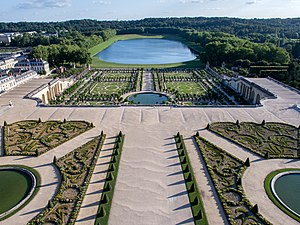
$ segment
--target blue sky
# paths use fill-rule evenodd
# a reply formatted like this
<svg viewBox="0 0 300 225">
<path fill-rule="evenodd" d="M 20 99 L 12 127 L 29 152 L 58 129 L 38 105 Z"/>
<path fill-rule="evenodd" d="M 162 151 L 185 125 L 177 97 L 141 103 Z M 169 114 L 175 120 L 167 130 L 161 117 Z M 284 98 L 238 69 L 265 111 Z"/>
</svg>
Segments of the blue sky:
<svg viewBox="0 0 300 225">
<path fill-rule="evenodd" d="M 300 0 L 4 0 L 1 1 L 0 18 L 0 22 L 33 21 L 59 21 L 84 18 L 102 20 L 125 20 L 140 19 L 150 17 L 160 17 L 209 16 L 207 17 L 222 16 L 248 18 L 264 18 L 279 17 L 283 18 L 292 17 L 300 17 Z"/>
</svg>

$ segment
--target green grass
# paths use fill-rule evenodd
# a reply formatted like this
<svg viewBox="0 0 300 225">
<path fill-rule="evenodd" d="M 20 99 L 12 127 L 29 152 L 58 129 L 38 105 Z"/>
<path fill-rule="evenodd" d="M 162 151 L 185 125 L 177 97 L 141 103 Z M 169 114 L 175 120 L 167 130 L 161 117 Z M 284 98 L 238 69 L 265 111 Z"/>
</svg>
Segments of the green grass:
<svg viewBox="0 0 300 225">
<path fill-rule="evenodd" d="M 166 87 L 171 90 L 171 89 L 175 89 L 178 93 L 179 94 L 189 94 L 194 95 L 192 94 L 200 95 L 204 95 L 206 91 L 197 83 L 195 82 L 166 82 Z"/>
<path fill-rule="evenodd" d="M 117 68 L 198 68 L 203 66 L 203 63 L 198 59 L 197 59 L 190 61 L 178 63 L 164 64 L 122 64 L 107 62 L 104 61 L 99 59 L 100 58 L 95 55 L 105 49 L 114 43 L 120 40 L 138 39 L 143 38 L 147 38 L 170 39 L 175 40 L 182 41 L 182 39 L 173 35 L 142 35 L 132 34 L 128 34 L 126 35 L 118 35 L 89 49 L 89 53 L 91 54 L 92 58 L 92 62 L 91 67 L 94 68 L 112 68 L 110 67 Z M 188 42 L 183 42 L 189 46 Z"/>
<path fill-rule="evenodd" d="M 167 78 L 192 78 L 192 74 L 188 73 L 164 73 L 164 77 Z"/>
<path fill-rule="evenodd" d="M 105 78 L 109 79 L 120 78 L 130 78 L 131 76 L 131 74 L 129 73 L 104 73 L 104 75 L 102 76 L 105 80 Z"/>
<path fill-rule="evenodd" d="M 192 212 L 195 225 L 207 225 L 208 223 L 202 199 L 197 185 L 192 167 L 189 158 L 186 147 L 183 140 L 183 136 L 178 133 L 174 138 L 176 142 L 176 145 L 179 157 L 182 170 L 187 191 Z"/>
<path fill-rule="evenodd" d="M 267 194 L 269 198 L 278 208 L 291 217 L 297 221 L 300 222 L 300 217 L 291 212 L 285 207 L 281 204 L 273 194 L 272 190 L 271 189 L 271 182 L 274 176 L 275 176 L 280 173 L 291 171 L 296 171 L 294 170 L 300 171 L 300 169 L 294 168 L 284 168 L 286 169 L 282 169 L 271 172 L 265 179 L 264 183 L 264 187 Z"/>
<path fill-rule="evenodd" d="M 115 186 L 116 184 L 119 166 L 120 161 L 122 152 L 122 148 L 125 136 L 120 132 L 121 133 L 117 136 L 114 148 L 110 162 L 103 191 L 101 197 L 100 203 L 96 217 L 95 224 L 96 225 L 104 225 L 108 224 L 109 217 L 114 193 Z"/>
<path fill-rule="evenodd" d="M 26 196 L 23 194 L 31 192 L 30 191 L 29 181 L 31 184 L 31 180 L 28 175 L 24 176 L 18 172 L 19 174 L 14 173 L 13 175 L 11 172 L 4 175 L 0 175 L 0 197 L 1 201 L 0 208 L 0 214 L 7 211 L 19 203 Z M 31 172 L 35 176 L 36 180 L 36 187 L 30 198 L 19 207 L 15 210 L 0 219 L 0 221 L 4 220 L 9 217 L 13 215 L 23 208 L 32 200 L 39 190 L 40 186 L 41 179 L 39 173 L 35 170 L 29 167 L 21 165 L 4 165 L 0 167 L 9 167 L 22 168 L 27 170 Z M 24 193 L 19 193 L 22 191 Z"/>
<path fill-rule="evenodd" d="M 100 82 L 96 84 L 96 85 L 93 89 L 91 93 L 94 94 L 103 94 L 110 95 L 115 93 L 116 95 L 118 92 L 121 93 L 128 87 L 129 83 L 127 82 Z"/>
</svg>

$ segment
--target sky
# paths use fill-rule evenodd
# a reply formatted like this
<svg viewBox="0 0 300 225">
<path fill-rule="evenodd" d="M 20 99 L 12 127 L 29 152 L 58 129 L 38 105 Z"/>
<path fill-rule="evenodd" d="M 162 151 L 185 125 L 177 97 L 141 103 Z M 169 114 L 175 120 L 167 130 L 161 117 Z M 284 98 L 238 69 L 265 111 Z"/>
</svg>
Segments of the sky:
<svg viewBox="0 0 300 225">
<path fill-rule="evenodd" d="M 246 18 L 287 18 L 300 17 L 300 0 L 1 0 L 0 17 L 0 22 L 36 21 L 61 21 L 77 19 L 117 20 L 132 20 L 153 17 L 194 17 L 199 16 L 216 17 L 220 16 Z"/>
</svg>

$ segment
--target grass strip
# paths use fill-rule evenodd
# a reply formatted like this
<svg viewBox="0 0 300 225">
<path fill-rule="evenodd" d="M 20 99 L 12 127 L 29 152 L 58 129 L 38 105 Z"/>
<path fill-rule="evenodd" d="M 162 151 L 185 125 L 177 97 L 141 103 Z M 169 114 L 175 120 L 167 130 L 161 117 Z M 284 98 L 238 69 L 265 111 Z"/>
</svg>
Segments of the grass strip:
<svg viewBox="0 0 300 225">
<path fill-rule="evenodd" d="M 106 179 L 103 190 L 95 221 L 94 225 L 104 225 L 108 224 L 112 201 L 116 184 L 118 172 L 121 156 L 124 139 L 125 136 L 120 132 L 116 139 L 113 151 L 109 165 L 107 174 Z"/>
<path fill-rule="evenodd" d="M 194 219 L 194 223 L 197 225 L 207 225 L 208 223 L 204 208 L 203 202 L 197 185 L 192 167 L 190 163 L 189 157 L 186 148 L 182 135 L 178 132 L 176 136 L 174 136 L 179 157 L 181 166 L 183 173 L 186 187 Z"/>
</svg>

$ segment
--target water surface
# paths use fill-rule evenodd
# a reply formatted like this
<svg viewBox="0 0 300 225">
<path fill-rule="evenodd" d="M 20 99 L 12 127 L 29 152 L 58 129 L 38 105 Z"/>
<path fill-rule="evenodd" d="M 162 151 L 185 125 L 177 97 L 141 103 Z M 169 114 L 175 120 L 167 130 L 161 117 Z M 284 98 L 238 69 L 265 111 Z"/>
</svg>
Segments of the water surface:
<svg viewBox="0 0 300 225">
<path fill-rule="evenodd" d="M 196 56 L 187 46 L 180 42 L 164 39 L 143 38 L 145 39 L 134 39 L 118 41 L 113 44 L 96 55 L 102 60 L 108 62 L 118 63 L 125 64 L 163 64 L 176 63 L 194 60 Z"/>
<path fill-rule="evenodd" d="M 297 213 L 300 214 L 300 173 L 295 173 L 291 174 L 287 174 L 282 176 L 277 179 L 274 185 L 275 192 L 285 205 L 286 205 L 291 209 Z"/>
</svg>

